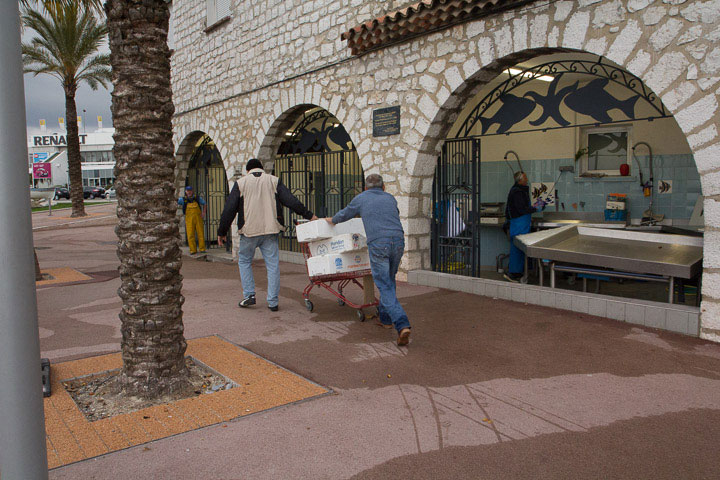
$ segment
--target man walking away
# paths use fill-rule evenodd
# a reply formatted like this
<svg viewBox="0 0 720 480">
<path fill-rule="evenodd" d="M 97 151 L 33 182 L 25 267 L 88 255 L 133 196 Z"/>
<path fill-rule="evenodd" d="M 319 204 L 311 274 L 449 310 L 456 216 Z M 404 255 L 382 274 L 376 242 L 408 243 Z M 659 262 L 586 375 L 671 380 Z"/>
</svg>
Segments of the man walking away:
<svg viewBox="0 0 720 480">
<path fill-rule="evenodd" d="M 397 344 L 403 346 L 409 343 L 411 328 L 407 315 L 397 298 L 395 277 L 397 273 L 404 250 L 404 232 L 401 224 L 396 199 L 386 191 L 382 177 L 377 174 L 370 174 L 365 181 L 365 191 L 353 199 L 350 204 L 331 218 L 325 218 L 331 224 L 341 223 L 360 215 L 366 232 L 372 275 L 380 293 L 379 318 L 380 323 L 387 328 L 394 326 L 398 334 Z"/>
<path fill-rule="evenodd" d="M 525 255 L 519 248 L 514 245 L 514 238 L 518 235 L 529 233 L 531 229 L 532 213 L 542 210 L 543 202 L 539 199 L 535 206 L 531 206 L 527 174 L 521 171 L 513 173 L 515 182 L 511 188 L 508 195 L 506 207 L 506 216 L 509 220 L 510 254 L 508 273 L 504 274 L 505 279 L 514 283 L 518 283 L 524 272 L 524 265 Z"/>
<path fill-rule="evenodd" d="M 218 229 L 218 244 L 222 246 L 226 239 L 227 233 L 236 214 L 238 218 L 238 229 L 240 236 L 238 246 L 238 264 L 243 292 L 243 299 L 239 302 L 239 306 L 245 308 L 256 304 L 254 279 L 252 269 L 252 262 L 256 248 L 260 248 L 265 264 L 268 278 L 267 305 L 271 311 L 278 311 L 280 282 L 279 259 L 279 244 L 278 233 L 284 230 L 282 210 L 283 205 L 306 219 L 317 219 L 282 183 L 278 178 L 265 172 L 261 162 L 256 159 L 250 159 L 246 166 L 247 174 L 235 183 L 225 204 Z"/>
<path fill-rule="evenodd" d="M 190 252 L 191 255 L 195 255 L 198 249 L 201 254 L 206 252 L 203 220 L 206 214 L 206 203 L 202 197 L 195 197 L 192 186 L 185 186 L 185 196 L 178 199 L 178 205 L 182 207 L 185 218 L 186 230 Z"/>
</svg>

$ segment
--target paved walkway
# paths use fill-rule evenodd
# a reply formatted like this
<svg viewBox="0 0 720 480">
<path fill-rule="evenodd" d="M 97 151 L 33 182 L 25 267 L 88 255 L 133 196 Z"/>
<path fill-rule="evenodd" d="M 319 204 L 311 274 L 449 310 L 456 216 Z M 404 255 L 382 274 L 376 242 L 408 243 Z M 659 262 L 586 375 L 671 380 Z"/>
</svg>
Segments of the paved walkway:
<svg viewBox="0 0 720 480">
<path fill-rule="evenodd" d="M 398 292 L 414 326 L 410 348 L 398 349 L 393 333 L 367 322 L 361 324 L 347 307 L 340 307 L 328 293 L 314 292 L 315 312 L 307 313 L 300 294 L 307 281 L 304 266 L 283 264 L 280 312 L 265 309 L 264 269 L 257 263 L 258 304 L 254 309 L 239 310 L 240 287 L 236 266 L 183 258 L 185 331 L 188 339 L 217 334 L 334 391 L 334 395 L 237 419 L 52 470 L 51 479 L 338 478 L 719 478 L 720 447 L 720 345 L 571 312 L 530 306 L 434 288 L 401 284 Z M 99 214 L 96 220 L 35 230 L 35 242 L 42 268 L 71 267 L 93 278 L 90 284 L 38 287 L 42 355 L 56 362 L 118 351 L 120 339 L 117 261 L 115 252 L 114 219 Z"/>
</svg>

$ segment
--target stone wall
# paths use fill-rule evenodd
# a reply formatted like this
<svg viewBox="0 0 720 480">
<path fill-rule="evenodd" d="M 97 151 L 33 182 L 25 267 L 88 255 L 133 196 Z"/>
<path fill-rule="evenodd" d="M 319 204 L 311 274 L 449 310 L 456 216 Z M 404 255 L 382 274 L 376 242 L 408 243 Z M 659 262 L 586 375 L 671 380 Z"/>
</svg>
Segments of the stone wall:
<svg viewBox="0 0 720 480">
<path fill-rule="evenodd" d="M 464 103 L 505 67 L 547 52 L 579 50 L 604 56 L 638 76 L 662 99 L 686 135 L 700 172 L 705 200 L 706 224 L 701 336 L 720 342 L 720 151 L 718 101 L 720 82 L 720 0 L 590 0 L 538 2 L 417 38 L 358 57 L 351 57 L 339 33 L 384 13 L 390 2 L 344 1 L 288 1 L 238 2 L 232 21 L 204 34 L 204 2 L 174 1 L 175 49 L 173 60 L 173 82 L 177 112 L 174 125 L 177 147 L 192 132 L 203 131 L 217 143 L 231 178 L 252 155 L 268 160 L 294 109 L 305 103 L 323 107 L 337 117 L 348 131 L 357 149 L 366 173 L 380 172 L 388 181 L 388 190 L 397 196 L 407 237 L 407 252 L 401 268 L 405 271 L 429 267 L 431 193 L 433 170 L 442 142 Z M 372 109 L 401 105 L 401 135 L 372 138 Z"/>
</svg>

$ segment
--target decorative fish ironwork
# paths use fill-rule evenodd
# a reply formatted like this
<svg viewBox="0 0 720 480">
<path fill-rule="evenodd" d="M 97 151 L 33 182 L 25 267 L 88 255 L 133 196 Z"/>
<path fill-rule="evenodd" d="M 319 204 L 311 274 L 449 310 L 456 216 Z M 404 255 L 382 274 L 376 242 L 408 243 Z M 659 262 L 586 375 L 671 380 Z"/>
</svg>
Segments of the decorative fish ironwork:
<svg viewBox="0 0 720 480">
<path fill-rule="evenodd" d="M 528 117 L 536 107 L 535 101 L 508 93 L 501 96 L 499 99 L 503 104 L 491 118 L 480 118 L 482 129 L 482 134 L 485 134 L 491 126 L 498 124 L 497 133 L 505 133 L 513 126 Z"/>
<path fill-rule="evenodd" d="M 558 90 L 563 73 L 556 76 L 550 84 L 545 95 L 535 91 L 526 92 L 521 98 L 508 92 L 498 98 L 502 105 L 491 118 L 483 117 L 479 119 L 482 127 L 481 134 L 487 133 L 493 125 L 498 125 L 496 133 L 502 134 L 507 132 L 515 125 L 527 118 L 539 105 L 542 111 L 539 117 L 529 122 L 531 126 L 539 127 L 551 119 L 560 126 L 567 127 L 572 123 L 564 118 L 560 110 L 562 105 L 577 113 L 588 116 L 599 123 L 611 123 L 613 119 L 608 112 L 619 110 L 630 120 L 635 119 L 635 107 L 641 96 L 636 95 L 621 101 L 605 89 L 609 83 L 609 78 L 598 78 L 582 86 L 579 81 Z M 612 154 L 621 150 L 611 150 Z"/>
<path fill-rule="evenodd" d="M 578 113 L 589 116 L 600 123 L 608 123 L 613 121 L 608 112 L 615 109 L 619 109 L 630 119 L 634 118 L 635 105 L 641 96 L 637 95 L 624 100 L 619 100 L 604 89 L 610 81 L 605 78 L 599 78 L 590 82 L 586 85 L 571 92 L 564 99 L 564 103 L 572 110 Z"/>
<path fill-rule="evenodd" d="M 536 92 L 529 91 L 523 96 L 533 98 L 536 103 L 542 107 L 543 111 L 540 117 L 535 120 L 528 122 L 533 126 L 539 126 L 543 124 L 550 118 L 551 118 L 560 125 L 564 127 L 569 126 L 570 122 L 565 119 L 560 112 L 560 106 L 566 95 L 578 89 L 579 81 L 573 85 L 565 87 L 556 92 L 558 85 L 563 74 L 558 74 L 549 85 L 547 94 L 543 96 Z"/>
</svg>

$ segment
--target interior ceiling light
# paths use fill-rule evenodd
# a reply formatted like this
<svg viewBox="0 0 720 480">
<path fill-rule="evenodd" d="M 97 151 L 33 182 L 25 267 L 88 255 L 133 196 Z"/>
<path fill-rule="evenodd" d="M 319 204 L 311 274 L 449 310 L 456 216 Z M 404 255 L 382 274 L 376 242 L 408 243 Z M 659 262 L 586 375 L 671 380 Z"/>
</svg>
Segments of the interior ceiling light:
<svg viewBox="0 0 720 480">
<path fill-rule="evenodd" d="M 284 134 L 287 136 L 292 136 L 293 132 L 292 131 L 288 131 Z"/>
<path fill-rule="evenodd" d="M 548 82 L 552 82 L 555 78 L 551 76 L 545 75 L 536 76 L 536 74 L 530 71 L 523 73 L 525 77 Z M 507 74 L 512 75 L 516 75 L 520 74 L 524 71 L 516 68 L 508 68 L 506 71 Z"/>
</svg>

